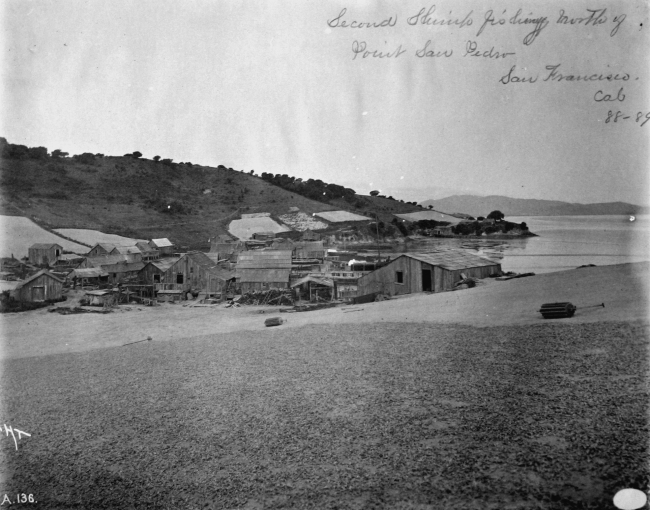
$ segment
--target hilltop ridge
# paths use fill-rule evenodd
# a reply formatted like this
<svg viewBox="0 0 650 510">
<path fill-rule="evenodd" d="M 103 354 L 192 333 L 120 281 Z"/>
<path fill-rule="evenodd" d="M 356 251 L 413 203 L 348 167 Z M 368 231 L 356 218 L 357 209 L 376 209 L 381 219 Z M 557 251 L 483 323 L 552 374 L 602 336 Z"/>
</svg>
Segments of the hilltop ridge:
<svg viewBox="0 0 650 510">
<path fill-rule="evenodd" d="M 122 156 L 95 155 L 87 153 L 71 157 L 60 151 L 49 153 L 45 147 L 31 148 L 9 144 L 2 138 L 3 144 L 0 165 L 0 214 L 26 216 L 47 229 L 62 228 L 85 228 L 135 238 L 168 237 L 178 244 L 198 249 L 207 248 L 210 237 L 226 233 L 229 222 L 247 213 L 265 212 L 274 217 L 288 212 L 292 206 L 309 215 L 325 211 L 344 210 L 374 218 L 376 214 L 381 222 L 391 223 L 393 214 L 423 210 L 414 203 L 359 195 L 350 190 L 339 198 L 332 194 L 320 201 L 276 185 L 251 171 L 247 173 L 222 166 L 212 167 L 189 163 L 175 163 L 168 159 L 145 159 L 138 153 Z M 338 191 L 346 188 L 309 179 L 307 183 Z"/>
</svg>

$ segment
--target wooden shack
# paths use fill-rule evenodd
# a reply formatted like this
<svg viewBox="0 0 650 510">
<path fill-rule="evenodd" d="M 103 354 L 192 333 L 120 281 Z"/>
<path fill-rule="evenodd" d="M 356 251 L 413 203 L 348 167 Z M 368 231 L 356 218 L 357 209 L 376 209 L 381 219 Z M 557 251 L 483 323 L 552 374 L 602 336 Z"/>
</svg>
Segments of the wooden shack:
<svg viewBox="0 0 650 510">
<path fill-rule="evenodd" d="M 159 251 L 161 256 L 169 256 L 173 255 L 174 249 L 174 245 L 166 238 L 162 238 L 158 239 L 153 239 L 149 242 L 149 246 L 153 249 Z"/>
<path fill-rule="evenodd" d="M 110 285 L 114 285 L 122 282 L 136 280 L 138 273 L 144 268 L 144 263 L 140 261 L 136 262 L 129 262 L 123 261 L 115 264 L 102 265 L 101 268 L 108 273 L 109 281 Z"/>
<path fill-rule="evenodd" d="M 62 295 L 64 281 L 53 275 L 47 270 L 42 270 L 25 280 L 16 287 L 13 292 L 14 298 L 19 301 L 26 302 L 40 302 L 60 299 Z"/>
<path fill-rule="evenodd" d="M 294 253 L 294 258 L 311 259 L 316 259 L 322 261 L 325 259 L 327 252 L 323 245 L 323 241 L 300 241 L 295 244 Z"/>
<path fill-rule="evenodd" d="M 90 306 L 110 306 L 116 304 L 116 298 L 112 290 L 108 289 L 102 290 L 92 290 L 85 293 L 86 298 Z"/>
<path fill-rule="evenodd" d="M 152 248 L 147 242 L 138 242 L 135 246 L 139 249 L 142 255 L 142 261 L 146 261 L 155 260 L 160 258 L 160 252 L 156 249 Z"/>
<path fill-rule="evenodd" d="M 219 259 L 228 260 L 231 262 L 237 262 L 238 254 L 243 251 L 247 250 L 246 244 L 240 240 L 236 240 L 224 235 L 221 235 L 211 239 L 211 243 L 210 254 L 218 254 Z"/>
<path fill-rule="evenodd" d="M 36 265 L 48 265 L 55 262 L 63 252 L 63 248 L 59 244 L 53 243 L 36 243 L 28 248 L 28 258 L 30 263 Z"/>
<path fill-rule="evenodd" d="M 292 264 L 292 252 L 288 250 L 255 250 L 240 253 L 236 269 L 236 281 L 242 293 L 263 290 L 288 288 Z"/>
<path fill-rule="evenodd" d="M 176 263 L 181 257 L 168 257 L 165 258 L 154 260 L 147 262 L 138 274 L 138 280 L 145 285 L 152 285 L 164 282 L 166 273 L 172 265 Z"/>
<path fill-rule="evenodd" d="M 501 273 L 501 265 L 489 259 L 459 250 L 443 250 L 438 252 L 422 253 L 404 253 L 387 264 L 359 278 L 358 283 L 358 292 L 360 296 L 377 292 L 390 295 L 406 294 L 426 291 L 431 292 L 437 292 L 453 290 L 457 282 L 462 279 L 461 273 L 468 277 L 485 278 L 495 273 Z"/>
<path fill-rule="evenodd" d="M 116 246 L 108 255 L 123 255 L 127 257 L 127 262 L 135 262 L 142 261 L 143 259 L 142 251 L 136 246 Z"/>
<path fill-rule="evenodd" d="M 109 284 L 109 280 L 108 273 L 101 268 L 93 268 L 76 268 L 67 275 L 68 282 L 72 282 L 73 288 L 81 287 L 82 289 L 87 286 L 95 287 L 106 286 Z"/>
<path fill-rule="evenodd" d="M 226 292 L 229 284 L 234 278 L 234 272 L 230 270 L 228 262 L 219 263 L 217 254 L 199 252 L 195 251 L 187 253 L 171 264 L 162 277 L 160 283 L 156 285 L 156 289 L 164 291 L 173 290 L 179 290 L 184 292 L 203 293 L 207 295 L 220 294 Z"/>
</svg>

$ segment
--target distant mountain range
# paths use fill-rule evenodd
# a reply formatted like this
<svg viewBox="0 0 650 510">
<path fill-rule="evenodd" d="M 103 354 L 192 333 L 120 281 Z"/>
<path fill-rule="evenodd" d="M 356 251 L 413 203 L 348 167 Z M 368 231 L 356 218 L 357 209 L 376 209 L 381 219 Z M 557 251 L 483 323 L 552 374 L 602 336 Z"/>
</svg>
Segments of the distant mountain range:
<svg viewBox="0 0 650 510">
<path fill-rule="evenodd" d="M 456 195 L 436 200 L 427 200 L 420 203 L 427 208 L 431 204 L 435 210 L 450 213 L 463 213 L 475 216 L 487 216 L 492 210 L 499 210 L 506 216 L 544 216 L 577 215 L 617 215 L 644 214 L 650 212 L 650 208 L 623 202 L 616 202 L 583 204 L 549 200 L 521 199 L 493 195 L 489 196 L 461 195 Z"/>
</svg>

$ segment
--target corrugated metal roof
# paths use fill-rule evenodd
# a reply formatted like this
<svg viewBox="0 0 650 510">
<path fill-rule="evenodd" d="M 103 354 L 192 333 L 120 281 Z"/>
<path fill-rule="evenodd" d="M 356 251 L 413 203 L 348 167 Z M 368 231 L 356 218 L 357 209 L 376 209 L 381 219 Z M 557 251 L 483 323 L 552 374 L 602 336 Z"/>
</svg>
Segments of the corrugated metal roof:
<svg viewBox="0 0 650 510">
<path fill-rule="evenodd" d="M 153 243 L 158 247 L 170 247 L 174 245 L 166 238 L 161 238 L 159 239 L 152 239 L 151 242 Z"/>
<path fill-rule="evenodd" d="M 261 269 L 265 268 L 276 269 L 291 269 L 292 250 L 258 250 L 256 251 L 249 251 L 240 253 L 238 258 L 237 269 Z"/>
<path fill-rule="evenodd" d="M 303 248 L 307 251 L 317 251 L 324 250 L 324 245 L 323 241 L 298 241 L 296 244 L 296 248 Z"/>
<path fill-rule="evenodd" d="M 132 262 L 103 265 L 101 267 L 106 271 L 110 273 L 119 273 L 139 271 L 143 268 L 145 264 L 140 261 L 136 262 Z"/>
<path fill-rule="evenodd" d="M 57 246 L 62 249 L 62 248 L 59 244 L 55 243 L 36 243 L 32 245 L 31 244 L 30 249 L 49 249 L 52 247 Z"/>
<path fill-rule="evenodd" d="M 93 257 L 88 257 L 86 260 L 88 264 L 94 267 L 99 267 L 105 265 L 115 264 L 127 260 L 129 256 L 123 255 L 107 255 L 103 256 Z"/>
<path fill-rule="evenodd" d="M 442 250 L 444 251 L 421 253 L 415 253 L 411 252 L 403 253 L 402 255 L 412 258 L 431 265 L 441 267 L 448 270 L 460 270 L 475 267 L 480 267 L 498 265 L 499 263 L 484 257 L 457 250 Z"/>
<path fill-rule="evenodd" d="M 238 268 L 236 272 L 236 276 L 240 283 L 258 283 L 260 282 L 265 283 L 276 282 L 289 283 L 290 269 L 242 269 Z"/>
<path fill-rule="evenodd" d="M 76 277 L 81 278 L 91 278 L 103 276 L 108 276 L 108 273 L 101 268 L 79 268 L 74 270 L 67 276 L 70 278 Z"/>
<path fill-rule="evenodd" d="M 81 259 L 85 258 L 82 256 L 84 255 L 72 254 L 63 254 L 58 257 L 58 260 L 65 261 L 71 261 Z"/>
</svg>

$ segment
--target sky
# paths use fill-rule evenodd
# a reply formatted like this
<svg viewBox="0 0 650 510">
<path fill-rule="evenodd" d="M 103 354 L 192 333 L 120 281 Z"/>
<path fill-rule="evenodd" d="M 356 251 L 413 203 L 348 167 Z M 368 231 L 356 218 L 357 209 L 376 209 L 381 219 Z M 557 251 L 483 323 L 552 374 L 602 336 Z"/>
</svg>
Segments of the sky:
<svg viewBox="0 0 650 510">
<path fill-rule="evenodd" d="M 317 179 L 350 187 L 363 194 L 375 189 L 397 198 L 420 201 L 456 193 L 491 194 L 582 203 L 620 201 L 650 204 L 648 182 L 650 121 L 641 127 L 649 114 L 648 5 L 645 1 L 627 0 L 605 3 L 541 1 L 522 3 L 517 1 L 420 3 L 416 1 L 209 1 L 205 0 L 107 1 L 7 1 L 2 3 L 2 84 L 0 100 L 0 135 L 12 143 L 59 149 L 75 154 L 86 152 L 120 155 L 136 151 L 177 161 Z M 557 74 L 593 77 L 589 80 L 557 80 Z M 358 28 L 358 22 L 385 26 Z M 557 66 L 553 79 L 547 66 Z"/>
</svg>

